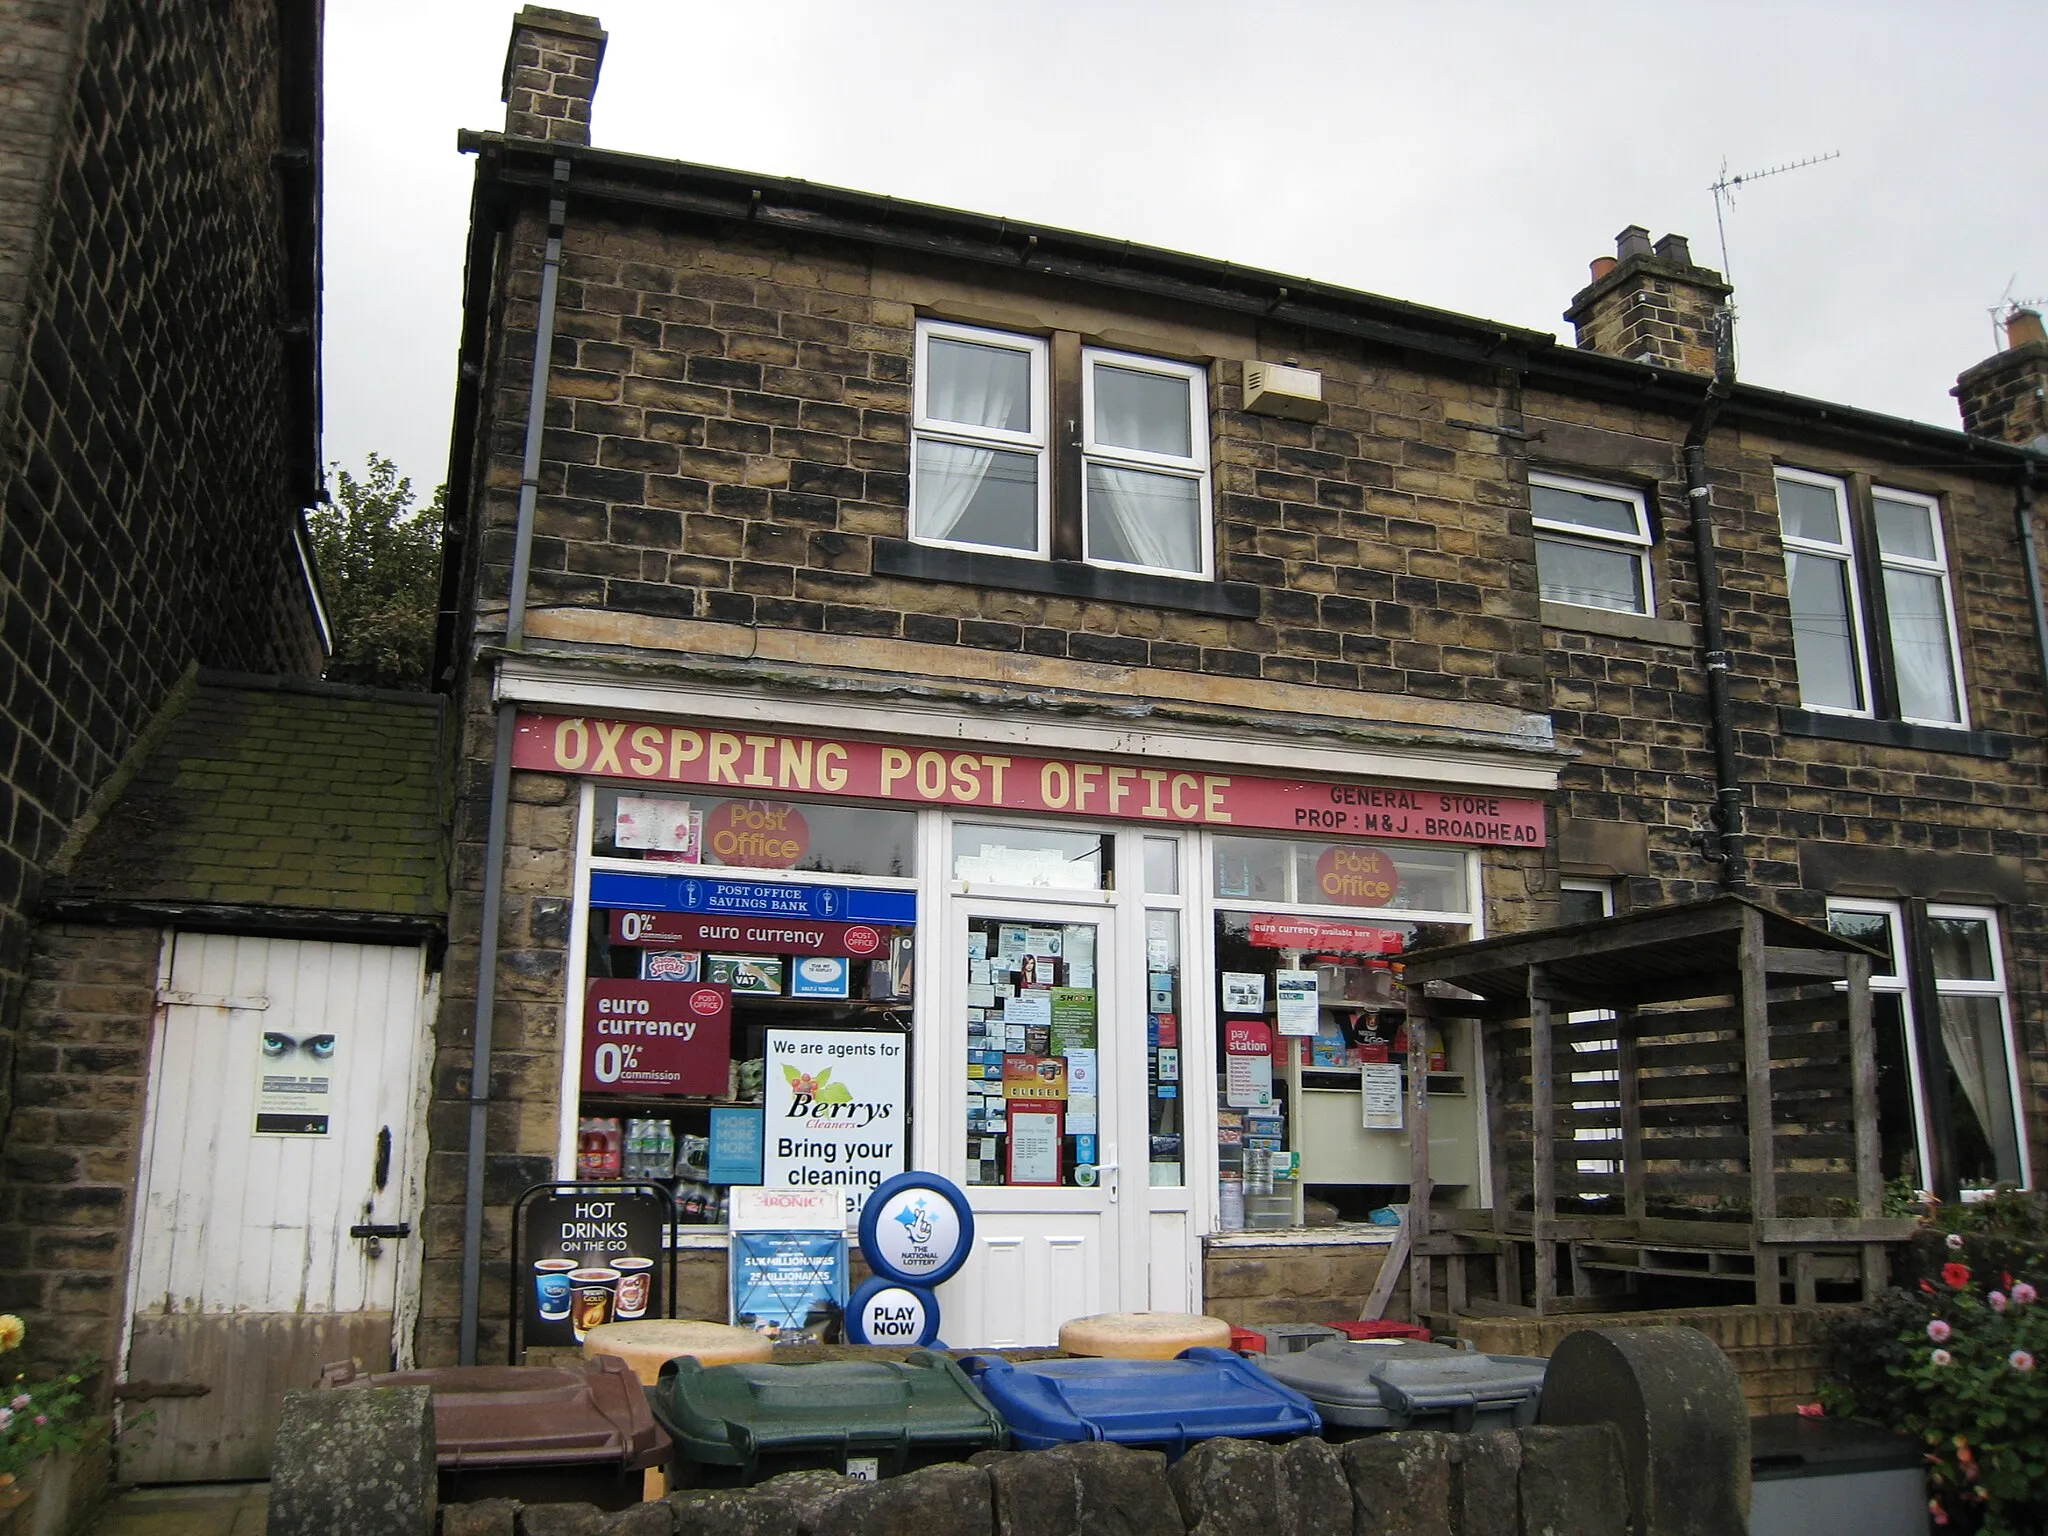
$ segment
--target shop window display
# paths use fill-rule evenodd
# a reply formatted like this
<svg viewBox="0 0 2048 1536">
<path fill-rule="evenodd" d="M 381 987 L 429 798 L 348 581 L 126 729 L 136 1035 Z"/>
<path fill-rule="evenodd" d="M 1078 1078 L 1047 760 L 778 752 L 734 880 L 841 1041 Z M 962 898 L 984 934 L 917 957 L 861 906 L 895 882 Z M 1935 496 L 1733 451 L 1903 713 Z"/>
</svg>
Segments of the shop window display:
<svg viewBox="0 0 2048 1536">
<path fill-rule="evenodd" d="M 967 927 L 967 1181 L 973 1184 L 1093 1187 L 1099 1179 L 1098 944 L 1104 930 L 1095 925 L 973 917 Z"/>
</svg>

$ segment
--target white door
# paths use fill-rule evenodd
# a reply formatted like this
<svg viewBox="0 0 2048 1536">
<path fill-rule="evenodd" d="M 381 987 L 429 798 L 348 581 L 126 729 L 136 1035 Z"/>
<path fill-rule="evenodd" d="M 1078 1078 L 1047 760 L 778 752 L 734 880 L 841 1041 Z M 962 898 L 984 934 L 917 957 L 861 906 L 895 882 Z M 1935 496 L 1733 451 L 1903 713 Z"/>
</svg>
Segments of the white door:
<svg viewBox="0 0 2048 1536">
<path fill-rule="evenodd" d="M 266 1476 L 283 1392 L 316 1384 L 322 1363 L 357 1357 L 370 1369 L 390 1368 L 401 1265 L 415 1278 L 426 969 L 421 948 L 178 933 L 162 976 L 139 1180 L 138 1229 L 131 1274 L 131 1322 L 122 1378 L 121 1480 L 130 1482 L 207 1481 Z M 352 1237 L 351 1227 L 386 1229 Z"/>
<path fill-rule="evenodd" d="M 1144 1260 L 1131 1252 L 1122 1232 L 1128 1125 L 1117 1086 L 1127 1083 L 1129 1030 L 1120 993 L 1114 907 L 960 900 L 951 905 L 945 949 L 951 974 L 936 991 L 942 1012 L 937 1029 L 920 1028 L 921 1045 L 948 1059 L 932 1064 L 966 1091 L 941 1096 L 955 1165 L 975 1213 L 975 1249 L 960 1273 L 940 1290 L 943 1336 L 955 1348 L 1051 1345 L 1066 1318 L 1143 1306 Z"/>
</svg>

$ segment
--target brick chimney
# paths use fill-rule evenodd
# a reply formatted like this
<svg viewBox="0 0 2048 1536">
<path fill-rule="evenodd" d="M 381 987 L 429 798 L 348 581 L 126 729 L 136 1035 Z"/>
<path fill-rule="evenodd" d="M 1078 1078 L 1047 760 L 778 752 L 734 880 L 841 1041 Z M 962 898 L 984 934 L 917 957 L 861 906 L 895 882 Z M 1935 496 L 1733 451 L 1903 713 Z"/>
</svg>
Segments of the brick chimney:
<svg viewBox="0 0 2048 1536">
<path fill-rule="evenodd" d="M 1631 224 L 1616 237 L 1616 257 L 1601 257 L 1592 264 L 1593 281 L 1576 295 L 1564 317 L 1575 325 L 1579 348 L 1662 367 L 1707 375 L 1716 373 L 1717 359 L 1727 352 L 1728 298 L 1732 290 L 1718 272 L 1694 264 L 1686 237 L 1670 233 L 1652 245 L 1647 229 Z"/>
<path fill-rule="evenodd" d="M 502 98 L 507 106 L 505 133 L 510 136 L 577 145 L 590 144 L 590 111 L 608 35 L 594 16 L 528 5 L 516 15 L 504 68 Z"/>
<path fill-rule="evenodd" d="M 2048 338 L 2040 312 L 2029 309 L 2016 309 L 2005 319 L 2006 348 L 1962 373 L 1951 393 L 1958 398 L 1966 433 L 1995 438 L 2020 446 L 2034 446 L 2048 452 Z"/>
</svg>

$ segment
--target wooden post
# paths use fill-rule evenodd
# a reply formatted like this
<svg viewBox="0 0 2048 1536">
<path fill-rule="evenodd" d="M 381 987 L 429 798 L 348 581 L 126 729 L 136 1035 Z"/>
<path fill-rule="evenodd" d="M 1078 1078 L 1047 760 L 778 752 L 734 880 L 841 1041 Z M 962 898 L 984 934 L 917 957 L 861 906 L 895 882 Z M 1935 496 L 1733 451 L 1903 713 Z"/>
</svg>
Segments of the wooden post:
<svg viewBox="0 0 2048 1536">
<path fill-rule="evenodd" d="M 1883 1184 L 1880 1153 L 1877 1099 L 1877 1074 L 1870 979 L 1871 961 L 1867 955 L 1848 956 L 1848 1035 L 1852 1072 L 1852 1101 L 1855 1147 L 1855 1175 L 1860 1214 L 1866 1219 L 1880 1218 L 1883 1213 Z"/>
<path fill-rule="evenodd" d="M 1624 1200 L 1624 1213 L 1627 1218 L 1640 1220 L 1646 1216 L 1646 1195 L 1639 1074 L 1640 1069 L 1637 1010 L 1631 1006 L 1617 1010 L 1616 1025 L 1618 1042 L 1617 1060 Z"/>
<path fill-rule="evenodd" d="M 1407 987 L 1408 1083 L 1408 1125 L 1410 1144 L 1410 1184 L 1407 1218 L 1411 1246 L 1409 1263 L 1411 1318 L 1419 1323 L 1431 1303 L 1433 1268 L 1427 1249 L 1432 1191 L 1430 1164 L 1427 1037 L 1430 1010 L 1423 986 Z"/>
<path fill-rule="evenodd" d="M 1776 1216 L 1774 1117 L 1771 1090 L 1769 1029 L 1762 912 L 1744 910 L 1739 950 L 1740 1009 L 1744 1054 L 1753 1230 L 1761 1230 L 1761 1223 Z M 1753 1247 L 1757 1273 L 1757 1303 L 1778 1306 L 1782 1301 L 1775 1254 L 1760 1242 Z"/>
<path fill-rule="evenodd" d="M 1548 1302 L 1555 1298 L 1556 1268 L 1550 1237 L 1555 1215 L 1555 1126 L 1552 1020 L 1545 967 L 1538 965 L 1529 967 L 1528 980 L 1531 1033 L 1531 1106 L 1533 1169 L 1532 1233 L 1535 1266 L 1534 1299 L 1537 1315 L 1545 1315 Z"/>
</svg>

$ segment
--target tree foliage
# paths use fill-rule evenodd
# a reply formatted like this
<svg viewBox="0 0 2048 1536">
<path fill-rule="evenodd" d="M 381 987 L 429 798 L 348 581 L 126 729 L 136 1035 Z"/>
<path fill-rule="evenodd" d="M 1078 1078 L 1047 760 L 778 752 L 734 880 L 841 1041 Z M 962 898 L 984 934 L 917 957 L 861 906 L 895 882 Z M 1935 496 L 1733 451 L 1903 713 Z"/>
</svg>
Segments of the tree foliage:
<svg viewBox="0 0 2048 1536">
<path fill-rule="evenodd" d="M 323 675 L 331 681 L 398 689 L 424 690 L 430 687 L 439 592 L 440 542 L 446 486 L 436 489 L 426 507 L 417 507 L 410 479 L 399 474 L 393 461 L 371 453 L 361 479 L 336 465 L 331 503 L 309 513 L 308 527 L 334 632 L 334 649 Z"/>
</svg>

